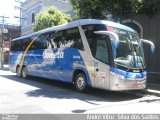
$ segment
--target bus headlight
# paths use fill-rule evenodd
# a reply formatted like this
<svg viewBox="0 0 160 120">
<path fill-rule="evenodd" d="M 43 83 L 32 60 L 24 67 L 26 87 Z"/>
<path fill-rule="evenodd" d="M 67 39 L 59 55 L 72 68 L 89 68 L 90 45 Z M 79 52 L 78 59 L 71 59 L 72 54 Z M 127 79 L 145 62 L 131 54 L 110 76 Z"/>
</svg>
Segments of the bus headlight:
<svg viewBox="0 0 160 120">
<path fill-rule="evenodd" d="M 122 79 L 126 78 L 125 77 L 119 74 L 117 74 L 117 78 Z"/>
<path fill-rule="evenodd" d="M 110 72 L 110 74 L 120 79 L 124 79 L 125 77 L 123 75 L 117 74 L 113 72 Z"/>
</svg>

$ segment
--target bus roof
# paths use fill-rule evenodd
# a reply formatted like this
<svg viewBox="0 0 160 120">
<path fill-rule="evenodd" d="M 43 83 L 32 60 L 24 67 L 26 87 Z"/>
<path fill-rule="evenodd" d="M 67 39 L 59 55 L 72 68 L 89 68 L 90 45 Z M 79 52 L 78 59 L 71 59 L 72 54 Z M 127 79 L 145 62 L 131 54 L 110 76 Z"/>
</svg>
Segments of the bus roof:
<svg viewBox="0 0 160 120">
<path fill-rule="evenodd" d="M 137 32 L 131 28 L 121 24 L 109 21 L 104 20 L 90 19 L 81 19 L 83 20 L 79 20 L 80 24 L 80 25 L 93 24 L 104 24 L 108 26 L 117 28 L 125 30 L 132 32 Z"/>
<path fill-rule="evenodd" d="M 42 33 L 47 33 L 53 31 L 51 32 L 55 31 L 59 31 L 58 30 L 70 28 L 75 27 L 79 25 L 83 25 L 96 24 L 104 24 L 108 26 L 117 28 L 125 30 L 132 32 L 136 32 L 135 30 L 131 29 L 131 28 L 121 24 L 109 21 L 104 20 L 90 19 L 79 19 L 81 20 L 72 21 L 74 22 L 69 22 L 69 23 L 56 26 L 51 27 L 46 29 L 41 30 L 37 32 L 23 36 L 12 40 L 13 41 L 22 39 L 30 37 L 41 34 Z"/>
</svg>

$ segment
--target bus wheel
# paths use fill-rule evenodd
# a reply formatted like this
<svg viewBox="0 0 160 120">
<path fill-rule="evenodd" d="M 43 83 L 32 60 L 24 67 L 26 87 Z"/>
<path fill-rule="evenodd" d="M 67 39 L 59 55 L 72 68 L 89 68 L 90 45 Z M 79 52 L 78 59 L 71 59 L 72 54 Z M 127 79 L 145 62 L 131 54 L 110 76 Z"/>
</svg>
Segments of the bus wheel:
<svg viewBox="0 0 160 120">
<path fill-rule="evenodd" d="M 21 71 L 19 66 L 18 65 L 16 73 L 17 77 L 21 77 Z"/>
<path fill-rule="evenodd" d="M 87 87 L 87 83 L 85 74 L 81 73 L 78 73 L 75 78 L 75 80 L 74 84 L 77 91 L 81 92 L 85 91 Z"/>
<path fill-rule="evenodd" d="M 27 78 L 27 69 L 28 68 L 24 67 L 22 69 L 22 78 L 25 78 L 23 79 Z"/>
</svg>

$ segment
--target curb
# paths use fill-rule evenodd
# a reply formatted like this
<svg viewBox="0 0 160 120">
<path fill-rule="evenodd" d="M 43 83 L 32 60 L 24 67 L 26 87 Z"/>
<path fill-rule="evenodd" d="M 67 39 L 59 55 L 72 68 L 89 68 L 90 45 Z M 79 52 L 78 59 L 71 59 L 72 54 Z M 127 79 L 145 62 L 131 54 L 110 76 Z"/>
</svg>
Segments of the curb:
<svg viewBox="0 0 160 120">
<path fill-rule="evenodd" d="M 149 89 L 147 89 L 148 94 L 150 95 L 154 95 L 160 97 L 160 91 Z"/>
</svg>

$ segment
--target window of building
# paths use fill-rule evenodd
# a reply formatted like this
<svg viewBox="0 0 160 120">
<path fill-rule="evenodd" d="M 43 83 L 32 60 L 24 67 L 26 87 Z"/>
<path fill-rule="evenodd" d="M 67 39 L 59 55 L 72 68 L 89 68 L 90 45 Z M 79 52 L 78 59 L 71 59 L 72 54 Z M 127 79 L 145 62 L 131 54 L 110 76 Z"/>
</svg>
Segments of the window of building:
<svg viewBox="0 0 160 120">
<path fill-rule="evenodd" d="M 33 11 L 32 16 L 32 23 L 35 23 L 35 13 Z"/>
<path fill-rule="evenodd" d="M 24 15 L 23 19 L 22 20 L 22 24 L 21 22 L 22 26 L 23 27 L 27 26 L 27 15 Z"/>
</svg>

